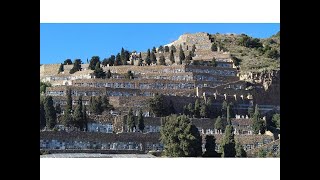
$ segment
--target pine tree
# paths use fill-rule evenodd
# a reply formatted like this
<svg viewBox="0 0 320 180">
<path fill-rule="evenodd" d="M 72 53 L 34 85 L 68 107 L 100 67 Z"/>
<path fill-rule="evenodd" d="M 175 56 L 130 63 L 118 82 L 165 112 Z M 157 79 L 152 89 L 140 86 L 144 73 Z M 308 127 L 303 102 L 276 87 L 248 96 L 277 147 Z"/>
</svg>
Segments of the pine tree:
<svg viewBox="0 0 320 180">
<path fill-rule="evenodd" d="M 96 65 L 99 61 L 100 64 L 100 57 L 98 56 L 93 56 L 90 61 L 89 65 L 89 69 L 94 70 L 95 70 Z"/>
<path fill-rule="evenodd" d="M 139 110 L 138 119 L 138 127 L 141 132 L 143 132 L 144 128 L 145 128 L 144 121 L 143 113 L 141 109 Z"/>
<path fill-rule="evenodd" d="M 194 110 L 194 114 L 196 118 L 200 118 L 200 104 L 198 98 L 195 102 Z"/>
<path fill-rule="evenodd" d="M 160 139 L 162 144 L 164 144 L 164 152 L 166 156 L 173 157 L 198 157 L 202 155 L 202 140 L 199 132 L 196 126 L 192 124 L 190 120 L 187 116 L 183 115 L 179 116 L 175 115 L 173 115 L 162 118 L 163 124 L 160 131 L 160 135 L 161 135 Z"/>
<path fill-rule="evenodd" d="M 222 141 L 221 146 L 222 157 L 234 157 L 236 156 L 235 141 L 233 131 L 233 127 L 231 125 L 227 125 L 225 131 L 224 136 Z"/>
<path fill-rule="evenodd" d="M 170 58 L 171 64 L 174 64 L 175 60 L 174 53 L 172 49 L 170 52 L 169 60 Z"/>
<path fill-rule="evenodd" d="M 96 65 L 95 69 L 93 73 L 96 78 L 100 78 L 105 79 L 106 78 L 106 74 L 100 66 L 100 62 L 99 61 Z"/>
<path fill-rule="evenodd" d="M 161 55 L 159 59 L 159 64 L 162 65 L 166 65 L 165 60 L 165 59 L 164 55 Z"/>
<path fill-rule="evenodd" d="M 46 120 L 46 124 L 47 128 L 52 129 L 56 124 L 56 117 L 57 119 L 55 109 L 53 103 L 52 97 L 51 96 L 47 96 L 45 99 L 44 106 L 45 116 Z"/>
<path fill-rule="evenodd" d="M 64 70 L 64 66 L 61 62 L 58 72 L 59 75 L 61 71 L 62 73 Z"/>
<path fill-rule="evenodd" d="M 137 126 L 135 124 L 133 112 L 131 108 L 130 107 L 129 112 L 127 116 L 127 123 L 129 132 L 133 132 L 133 129 Z"/>
<path fill-rule="evenodd" d="M 72 63 L 71 59 L 67 59 L 64 61 L 64 65 L 71 65 Z"/>
<path fill-rule="evenodd" d="M 71 69 L 70 69 L 69 73 L 72 74 L 78 71 L 81 71 L 82 67 L 81 69 L 81 62 L 82 64 L 81 59 L 75 59 L 73 64 L 73 68 Z"/>
<path fill-rule="evenodd" d="M 203 153 L 203 157 L 220 157 L 220 156 L 215 150 L 216 145 L 215 141 L 216 141 L 215 137 L 212 135 L 206 135 L 205 140 L 206 141 L 205 148 L 206 150 L 204 154 Z"/>
</svg>

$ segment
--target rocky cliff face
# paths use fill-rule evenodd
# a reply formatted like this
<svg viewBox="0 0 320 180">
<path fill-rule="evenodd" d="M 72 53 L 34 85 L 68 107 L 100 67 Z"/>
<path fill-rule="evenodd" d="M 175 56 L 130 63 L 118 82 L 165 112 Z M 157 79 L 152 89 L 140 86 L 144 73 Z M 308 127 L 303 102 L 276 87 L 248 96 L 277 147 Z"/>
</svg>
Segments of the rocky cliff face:
<svg viewBox="0 0 320 180">
<path fill-rule="evenodd" d="M 264 89 L 267 91 L 271 85 L 276 85 L 280 84 L 280 70 L 274 70 L 270 72 L 265 71 L 263 72 L 242 72 L 240 76 L 240 80 L 242 80 L 255 84 L 259 84 L 263 85 Z"/>
</svg>

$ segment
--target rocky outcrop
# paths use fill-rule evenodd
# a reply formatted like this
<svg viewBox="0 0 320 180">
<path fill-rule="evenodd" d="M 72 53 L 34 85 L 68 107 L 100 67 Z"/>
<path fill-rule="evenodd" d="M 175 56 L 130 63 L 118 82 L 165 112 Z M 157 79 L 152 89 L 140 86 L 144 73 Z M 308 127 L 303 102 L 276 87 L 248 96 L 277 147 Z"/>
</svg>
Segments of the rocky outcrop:
<svg viewBox="0 0 320 180">
<path fill-rule="evenodd" d="M 280 70 L 275 70 L 271 71 L 255 72 L 242 72 L 240 75 L 240 80 L 242 80 L 255 84 L 259 84 L 263 85 L 264 89 L 267 91 L 271 85 L 280 84 Z"/>
</svg>

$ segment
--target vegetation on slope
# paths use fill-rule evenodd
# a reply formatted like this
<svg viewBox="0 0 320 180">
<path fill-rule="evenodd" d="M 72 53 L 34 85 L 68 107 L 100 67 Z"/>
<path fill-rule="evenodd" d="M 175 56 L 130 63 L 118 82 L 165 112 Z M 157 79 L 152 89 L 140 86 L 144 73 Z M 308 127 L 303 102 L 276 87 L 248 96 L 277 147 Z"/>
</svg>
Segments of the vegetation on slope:
<svg viewBox="0 0 320 180">
<path fill-rule="evenodd" d="M 225 51 L 229 51 L 233 60 L 237 61 L 240 65 L 241 71 L 246 72 L 250 71 L 251 72 L 256 72 L 276 70 L 280 70 L 280 30 L 278 33 L 268 38 L 263 39 L 255 38 L 249 36 L 244 34 L 239 35 L 231 34 L 211 34 L 210 36 L 211 40 L 214 44 L 218 46 Z"/>
</svg>

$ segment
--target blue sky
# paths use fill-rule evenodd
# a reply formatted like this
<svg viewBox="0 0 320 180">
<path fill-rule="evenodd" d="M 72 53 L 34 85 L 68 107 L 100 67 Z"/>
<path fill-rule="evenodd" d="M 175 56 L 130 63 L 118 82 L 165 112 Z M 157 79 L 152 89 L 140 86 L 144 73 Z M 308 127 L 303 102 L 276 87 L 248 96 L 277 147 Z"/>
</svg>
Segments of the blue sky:
<svg viewBox="0 0 320 180">
<path fill-rule="evenodd" d="M 171 23 L 145 23 L 115 23 L 97 24 L 89 23 L 85 24 L 63 23 L 40 23 L 40 64 L 46 64 L 61 63 L 68 58 L 72 60 L 79 58 L 84 62 L 94 56 L 100 56 L 101 59 L 108 57 L 113 54 L 115 55 L 120 51 L 122 47 L 131 51 L 135 50 L 139 52 L 142 51 L 146 51 L 148 48 L 157 47 L 161 45 L 167 44 L 177 39 L 181 35 L 185 33 L 205 32 L 212 33 L 234 33 L 239 34 L 244 33 L 252 37 L 263 38 L 269 37 L 280 30 L 280 23 L 266 23 L 262 24 L 258 23 L 200 23 Z"/>
</svg>

